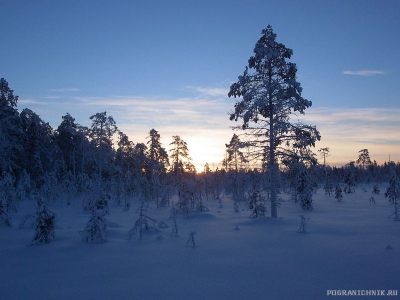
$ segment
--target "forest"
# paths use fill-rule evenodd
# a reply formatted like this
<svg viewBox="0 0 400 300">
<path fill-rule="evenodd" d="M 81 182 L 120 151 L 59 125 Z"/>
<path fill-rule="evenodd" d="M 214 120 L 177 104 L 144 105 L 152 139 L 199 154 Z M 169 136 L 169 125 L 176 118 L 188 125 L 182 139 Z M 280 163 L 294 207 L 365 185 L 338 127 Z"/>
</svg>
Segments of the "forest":
<svg viewBox="0 0 400 300">
<path fill-rule="evenodd" d="M 179 195 L 178 212 L 187 215 L 203 208 L 202 199 L 219 199 L 222 194 L 230 196 L 234 200 L 233 207 L 245 203 L 251 217 L 265 216 L 270 199 L 271 183 L 267 161 L 251 143 L 241 141 L 239 135 L 233 134 L 231 141 L 226 144 L 225 158 L 221 163 L 221 169 L 211 169 L 206 161 L 203 172 L 198 172 L 190 162 L 189 151 L 185 142 L 178 136 L 174 136 L 169 151 L 162 146 L 160 134 L 152 128 L 145 143 L 133 143 L 123 132 L 119 131 L 115 120 L 105 112 L 98 113 L 90 117 L 92 124 L 90 128 L 79 125 L 71 115 L 67 113 L 58 127 L 54 129 L 34 112 L 27 108 L 18 113 L 17 106 L 18 96 L 10 89 L 6 80 L 1 78 L 1 110 L 0 114 L 1 132 L 1 149 L 2 157 L 0 169 L 1 181 L 0 213 L 3 222 L 11 225 L 12 213 L 18 211 L 19 202 L 35 198 L 48 203 L 55 203 L 63 201 L 68 204 L 75 199 L 82 199 L 83 209 L 90 211 L 102 194 L 109 195 L 107 199 L 127 209 L 134 201 L 152 203 L 159 207 L 171 206 L 171 198 L 175 195 Z M 278 192 L 290 193 L 295 201 L 300 203 L 303 209 L 312 209 L 312 192 L 322 187 L 328 195 L 333 195 L 342 189 L 346 193 L 352 193 L 355 186 L 367 183 L 379 186 L 389 181 L 393 173 L 400 174 L 400 164 L 392 161 L 379 165 L 369 157 L 368 149 L 362 149 L 358 154 L 358 158 L 344 166 L 338 167 L 317 163 L 316 154 L 312 154 L 310 159 L 303 162 L 299 160 L 285 161 L 280 166 L 275 182 Z M 319 152 L 324 161 L 329 155 L 329 148 L 321 148 Z"/>
</svg>

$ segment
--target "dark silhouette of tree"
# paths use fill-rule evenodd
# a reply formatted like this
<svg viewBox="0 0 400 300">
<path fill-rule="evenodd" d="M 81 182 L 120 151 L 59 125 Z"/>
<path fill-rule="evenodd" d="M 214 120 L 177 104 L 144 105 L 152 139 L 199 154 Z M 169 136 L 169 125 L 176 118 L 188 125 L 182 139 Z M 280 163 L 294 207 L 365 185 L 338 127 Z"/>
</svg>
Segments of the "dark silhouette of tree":
<svg viewBox="0 0 400 300">
<path fill-rule="evenodd" d="M 356 162 L 358 165 L 362 166 L 362 169 L 364 169 L 368 166 L 372 164 L 372 161 L 371 161 L 368 149 L 363 149 L 359 151 L 359 156 Z"/>
<path fill-rule="evenodd" d="M 24 138 L 21 121 L 17 108 L 18 96 L 15 96 L 13 90 L 9 88 L 8 82 L 3 77 L 0 80 L 0 151 L 1 155 L 0 164 L 0 179 L 6 175 L 6 173 L 10 173 L 15 178 L 21 170 L 23 168 L 22 163 L 24 152 L 22 143 Z"/>
<path fill-rule="evenodd" d="M 170 151 L 170 157 L 172 161 L 172 169 L 176 176 L 179 177 L 184 173 L 185 167 L 185 162 L 182 160 L 185 159 L 189 163 L 191 159 L 189 155 L 189 151 L 187 145 L 188 144 L 179 137 L 181 136 L 173 136 L 173 141 L 169 144 L 173 146 L 173 147 Z"/>
<path fill-rule="evenodd" d="M 326 166 L 326 158 L 330 156 L 330 152 L 329 154 L 330 150 L 329 147 L 324 147 L 326 148 L 321 148 L 318 150 L 323 158 L 323 165 Z"/>
<path fill-rule="evenodd" d="M 103 175 L 103 168 L 106 164 L 112 160 L 113 152 L 112 136 L 116 133 L 118 129 L 114 120 L 112 116 L 107 116 L 107 112 L 102 112 L 91 116 L 92 124 L 90 130 L 90 136 L 91 140 L 95 146 L 98 150 L 97 164 L 99 177 L 101 182 Z M 104 155 L 108 153 L 108 157 Z"/>
</svg>

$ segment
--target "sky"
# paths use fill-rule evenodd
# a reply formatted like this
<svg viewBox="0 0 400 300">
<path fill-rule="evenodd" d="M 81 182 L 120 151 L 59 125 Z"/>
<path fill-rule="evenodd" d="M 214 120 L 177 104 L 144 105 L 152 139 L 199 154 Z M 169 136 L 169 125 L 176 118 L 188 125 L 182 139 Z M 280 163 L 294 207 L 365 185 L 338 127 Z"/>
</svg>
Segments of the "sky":
<svg viewBox="0 0 400 300">
<path fill-rule="evenodd" d="M 170 151 L 172 136 L 178 135 L 187 143 L 192 162 L 200 170 L 206 162 L 215 167 L 223 160 L 226 147 L 234 132 L 231 127 L 239 124 L 229 120 L 229 114 L 233 109 L 236 100 L 227 96 L 230 86 L 244 70 L 263 29 L 270 23 L 277 35 L 277 41 L 294 51 L 290 61 L 298 66 L 298 80 L 303 88 L 302 96 L 313 103 L 302 118 L 307 124 L 316 125 L 322 137 L 313 150 L 316 154 L 320 148 L 329 147 L 330 153 L 326 164 L 340 166 L 357 159 L 360 149 L 368 149 L 371 158 L 380 164 L 390 159 L 396 162 L 400 161 L 400 55 L 400 1 L 395 0 L 275 1 L 257 0 L 235 1 L 177 1 L 90 1 L 36 1 L 0 0 L 0 16 L 2 33 L 0 77 L 4 77 L 19 98 L 18 109 L 30 108 L 54 128 L 58 127 L 66 113 L 70 113 L 80 125 L 91 126 L 90 116 L 105 111 L 114 118 L 118 127 L 135 143 L 145 143 L 151 128 L 160 132 L 163 147 Z"/>
</svg>

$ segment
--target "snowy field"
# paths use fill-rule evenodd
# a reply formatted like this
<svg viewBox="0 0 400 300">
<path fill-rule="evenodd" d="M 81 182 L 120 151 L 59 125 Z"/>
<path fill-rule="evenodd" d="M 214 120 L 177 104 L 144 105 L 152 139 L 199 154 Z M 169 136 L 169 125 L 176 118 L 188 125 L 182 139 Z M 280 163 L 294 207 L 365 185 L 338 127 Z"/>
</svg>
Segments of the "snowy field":
<svg viewBox="0 0 400 300">
<path fill-rule="evenodd" d="M 0 225 L 0 299 L 11 299 L 311 299 L 344 298 L 327 296 L 328 290 L 390 290 L 400 290 L 400 223 L 388 218 L 394 209 L 383 196 L 387 185 L 381 184 L 381 194 L 374 196 L 376 204 L 370 202 L 371 188 L 367 187 L 368 192 L 363 192 L 359 186 L 354 194 L 344 194 L 343 203 L 336 202 L 334 198 L 325 196 L 322 189 L 313 196 L 314 211 L 304 211 L 286 195 L 280 195 L 282 199 L 277 219 L 267 218 L 249 219 L 250 211 L 234 212 L 233 201 L 226 197 L 222 198 L 223 209 L 217 200 L 203 201 L 210 211 L 196 214 L 191 218 L 177 217 L 180 237 L 170 237 L 172 223 L 169 219 L 169 208 L 156 208 L 152 202 L 147 214 L 159 221 L 165 222 L 170 226 L 154 234 L 146 235 L 141 241 L 137 235 L 128 241 L 127 234 L 138 217 L 136 212 L 139 202 L 134 200 L 128 212 L 110 202 L 109 225 L 106 230 L 107 242 L 98 244 L 84 243 L 79 235 L 89 218 L 89 214 L 83 212 L 81 201 L 77 199 L 70 205 L 53 204 L 48 207 L 57 214 L 59 219 L 56 228 L 56 238 L 52 243 L 36 246 L 29 246 L 35 231 L 31 228 L 18 229 L 18 225 L 24 214 L 36 212 L 36 204 L 32 201 L 21 202 L 18 214 L 12 214 L 13 226 Z M 300 215 L 305 215 L 307 233 L 296 233 L 300 226 Z M 190 231 L 195 231 L 196 248 L 186 244 Z M 359 296 L 355 299 L 376 298 L 369 296 Z"/>
</svg>

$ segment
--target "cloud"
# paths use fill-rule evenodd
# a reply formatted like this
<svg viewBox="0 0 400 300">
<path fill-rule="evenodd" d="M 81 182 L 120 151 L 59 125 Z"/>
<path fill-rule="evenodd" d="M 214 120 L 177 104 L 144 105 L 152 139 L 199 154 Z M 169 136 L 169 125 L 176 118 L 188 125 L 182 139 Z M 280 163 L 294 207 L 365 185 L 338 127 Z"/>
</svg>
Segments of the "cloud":
<svg viewBox="0 0 400 300">
<path fill-rule="evenodd" d="M 342 72 L 344 73 L 342 74 L 346 75 L 350 75 L 367 76 L 382 75 L 386 74 L 386 72 L 381 70 L 367 70 L 351 71 L 347 70 Z"/>
<path fill-rule="evenodd" d="M 202 95 L 216 97 L 223 96 L 227 97 L 228 91 L 229 93 L 229 89 L 220 88 L 212 87 L 208 87 L 190 86 L 186 86 L 185 89 L 192 90 L 201 94 Z"/>
<path fill-rule="evenodd" d="M 51 89 L 48 91 L 53 92 L 77 92 L 81 90 L 77 88 L 61 88 L 59 89 Z"/>
<path fill-rule="evenodd" d="M 388 160 L 388 155 L 392 154 L 392 159 L 396 161 L 400 160 L 400 137 L 398 134 L 398 128 L 400 128 L 400 120 L 398 116 L 400 113 L 400 108 L 326 108 L 310 108 L 305 115 L 299 118 L 306 124 L 311 124 L 316 125 L 322 136 L 321 141 L 316 144 L 316 149 L 323 147 L 330 147 L 331 151 L 330 163 L 338 165 L 342 165 L 358 158 L 358 151 L 365 148 L 369 149 L 371 159 L 381 163 Z"/>
<path fill-rule="evenodd" d="M 18 108 L 20 108 L 21 104 L 24 105 L 46 105 L 46 103 L 42 101 L 39 101 L 35 99 L 25 98 L 27 99 L 20 99 L 22 98 L 18 99 Z"/>
</svg>

